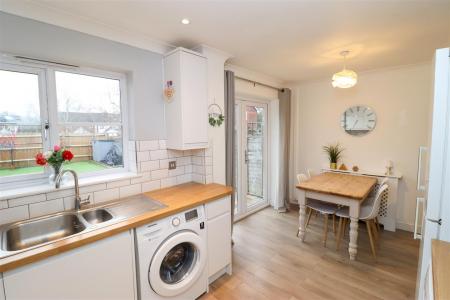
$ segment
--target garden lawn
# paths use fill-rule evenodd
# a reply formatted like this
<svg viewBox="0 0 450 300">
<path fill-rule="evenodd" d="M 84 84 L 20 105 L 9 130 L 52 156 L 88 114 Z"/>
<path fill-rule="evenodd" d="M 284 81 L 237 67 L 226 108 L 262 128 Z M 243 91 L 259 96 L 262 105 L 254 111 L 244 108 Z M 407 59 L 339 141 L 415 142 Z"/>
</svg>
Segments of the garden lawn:
<svg viewBox="0 0 450 300">
<path fill-rule="evenodd" d="M 78 173 L 92 172 L 97 171 L 103 170 L 109 168 L 108 166 L 94 161 L 83 161 L 79 162 L 68 163 L 64 164 L 63 169 L 69 169 L 73 170 Z M 28 167 L 12 169 L 0 169 L 0 177 L 20 175 L 30 174 L 34 173 L 38 173 L 43 171 L 44 167 L 38 166 L 34 166 L 32 167 Z"/>
</svg>

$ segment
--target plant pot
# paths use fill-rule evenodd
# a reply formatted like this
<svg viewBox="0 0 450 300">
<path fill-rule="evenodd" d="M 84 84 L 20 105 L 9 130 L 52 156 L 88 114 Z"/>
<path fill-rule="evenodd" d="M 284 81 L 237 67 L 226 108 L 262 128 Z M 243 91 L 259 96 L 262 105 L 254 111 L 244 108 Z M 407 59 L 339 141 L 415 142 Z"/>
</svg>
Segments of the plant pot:
<svg viewBox="0 0 450 300">
<path fill-rule="evenodd" d="M 337 169 L 337 163 L 330 163 L 330 169 Z"/>
</svg>

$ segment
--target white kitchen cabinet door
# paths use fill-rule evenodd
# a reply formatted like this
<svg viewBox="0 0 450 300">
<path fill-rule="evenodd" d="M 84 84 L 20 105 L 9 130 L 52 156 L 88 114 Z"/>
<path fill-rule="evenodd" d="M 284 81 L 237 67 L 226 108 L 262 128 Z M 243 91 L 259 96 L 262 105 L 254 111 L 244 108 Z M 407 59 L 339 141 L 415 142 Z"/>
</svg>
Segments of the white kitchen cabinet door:
<svg viewBox="0 0 450 300">
<path fill-rule="evenodd" d="M 7 300 L 28 299 L 136 299 L 135 283 L 133 235 L 128 231 L 90 244 L 11 271 L 5 272 L 3 278 Z"/>
<path fill-rule="evenodd" d="M 231 264 L 231 216 L 230 212 L 227 213 L 207 221 L 207 230 L 208 256 L 208 277 L 211 277 Z"/>
<path fill-rule="evenodd" d="M 167 136 L 167 148 L 181 150 L 204 148 L 208 146 L 207 128 L 208 124 L 207 99 L 207 59 L 200 54 L 183 48 L 178 48 L 165 56 L 164 61 L 164 68 L 165 86 L 168 82 L 172 82 L 174 93 L 170 101 L 166 102 L 165 109 L 165 113 Z"/>
<path fill-rule="evenodd" d="M 3 280 L 1 272 L 0 275 L 0 300 L 5 300 L 5 296 L 4 291 Z"/>
</svg>

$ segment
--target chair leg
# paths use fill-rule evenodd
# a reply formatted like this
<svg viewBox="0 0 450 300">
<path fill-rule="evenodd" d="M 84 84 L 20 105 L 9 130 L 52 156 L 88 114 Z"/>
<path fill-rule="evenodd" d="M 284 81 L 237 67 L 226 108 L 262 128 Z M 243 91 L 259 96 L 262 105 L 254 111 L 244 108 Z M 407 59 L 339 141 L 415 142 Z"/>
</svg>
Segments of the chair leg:
<svg viewBox="0 0 450 300">
<path fill-rule="evenodd" d="M 373 220 L 369 220 L 370 226 L 371 226 L 375 242 L 376 241 L 378 241 L 379 237 L 378 229 L 377 228 L 375 224 L 375 221 Z"/>
<path fill-rule="evenodd" d="M 309 212 L 307 218 L 306 226 L 304 227 L 308 227 L 308 226 L 310 222 L 311 217 L 313 212 L 313 211 L 310 207 Z"/>
<path fill-rule="evenodd" d="M 325 248 L 326 246 L 326 244 L 328 232 L 328 219 L 329 215 L 328 214 L 324 214 L 324 231 L 323 244 Z"/>
<path fill-rule="evenodd" d="M 381 231 L 380 225 L 377 217 L 375 217 L 375 221 L 376 227 L 378 232 Z"/>
<path fill-rule="evenodd" d="M 336 222 L 335 218 L 336 219 L 334 214 L 332 215 L 333 227 L 333 232 L 336 238 Z"/>
<path fill-rule="evenodd" d="M 370 220 L 367 220 L 366 223 L 367 231 L 369 235 L 369 237 L 372 253 L 374 257 L 375 258 L 376 258 L 376 254 L 374 242 L 373 238 L 372 231 L 370 224 Z"/>
<path fill-rule="evenodd" d="M 338 227 L 338 231 L 336 241 L 336 250 L 339 250 L 341 240 L 342 236 L 343 228 L 343 218 L 341 217 L 339 218 Z"/>
</svg>

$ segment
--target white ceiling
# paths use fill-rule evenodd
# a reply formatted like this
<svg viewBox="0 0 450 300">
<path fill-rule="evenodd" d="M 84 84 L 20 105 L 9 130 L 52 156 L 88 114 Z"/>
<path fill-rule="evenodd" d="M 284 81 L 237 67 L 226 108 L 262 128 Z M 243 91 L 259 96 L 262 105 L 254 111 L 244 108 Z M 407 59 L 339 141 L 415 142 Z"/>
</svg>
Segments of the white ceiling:
<svg viewBox="0 0 450 300">
<path fill-rule="evenodd" d="M 94 22 L 162 41 L 177 46 L 191 47 L 200 44 L 205 44 L 232 54 L 231 63 L 288 81 L 300 81 L 326 77 L 342 68 L 342 61 L 339 55 L 340 50 L 348 49 L 352 51 L 348 60 L 348 67 L 358 72 L 382 68 L 416 63 L 431 60 L 435 48 L 450 46 L 450 0 L 442 1 L 429 0 L 415 1 L 398 0 L 378 1 L 346 1 L 342 0 L 326 1 L 187 1 L 152 1 L 94 0 L 79 1 L 71 0 L 34 0 L 34 4 L 83 18 L 87 22 Z M 180 23 L 181 18 L 190 18 L 191 24 L 187 26 Z"/>
</svg>

